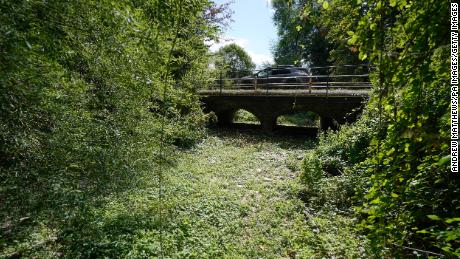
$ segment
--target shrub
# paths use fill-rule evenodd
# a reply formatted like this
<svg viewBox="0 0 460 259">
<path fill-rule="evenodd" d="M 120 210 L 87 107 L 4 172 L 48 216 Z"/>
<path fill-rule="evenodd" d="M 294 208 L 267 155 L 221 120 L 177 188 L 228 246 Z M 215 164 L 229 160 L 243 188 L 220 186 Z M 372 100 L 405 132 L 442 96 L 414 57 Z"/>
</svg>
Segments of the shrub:
<svg viewBox="0 0 460 259">
<path fill-rule="evenodd" d="M 311 172 L 319 168 L 323 176 L 331 176 L 342 175 L 345 169 L 363 161 L 367 158 L 367 151 L 372 135 L 372 128 L 376 121 L 370 119 L 369 115 L 365 114 L 354 124 L 341 126 L 340 130 L 336 132 L 330 131 L 326 133 L 320 133 L 318 145 L 313 152 L 308 152 L 303 162 L 304 183 L 308 185 L 307 181 L 311 178 L 306 175 L 313 174 L 314 176 L 318 172 Z"/>
<path fill-rule="evenodd" d="M 59 256 L 30 254 L 21 242 L 37 236 L 42 224 L 51 230 L 50 239 L 62 241 L 59 245 L 68 246 L 73 234 L 67 228 L 78 228 L 91 218 L 90 213 L 106 195 L 114 195 L 138 184 L 140 176 L 147 173 L 154 177 L 174 156 L 169 152 L 175 148 L 172 144 L 187 146 L 197 139 L 203 131 L 204 118 L 196 92 L 197 87 L 207 80 L 207 48 L 203 42 L 214 37 L 219 27 L 215 22 L 217 13 L 207 11 L 213 4 L 206 0 L 128 1 L 88 0 L 60 1 L 1 1 L 0 11 L 0 223 L 8 225 L 8 237 L 3 238 L 3 227 L 0 257 L 7 256 L 9 251 L 18 249 L 17 257 L 55 257 Z M 115 250 L 117 244 L 109 244 L 107 250 Z M 49 242 L 40 240 L 37 244 L 46 246 Z M 22 223 L 15 219 L 30 218 Z M 86 254 L 90 251 L 80 247 Z M 117 257 L 113 254 L 105 255 L 109 257 Z"/>
<path fill-rule="evenodd" d="M 333 209 L 338 209 L 344 211 L 349 210 L 353 204 L 357 204 L 354 196 L 356 189 L 364 187 L 362 171 L 354 166 L 364 161 L 367 157 L 367 149 L 373 132 L 372 128 L 375 123 L 366 112 L 355 124 L 349 125 L 343 125 L 340 130 L 336 132 L 330 131 L 326 133 L 321 133 L 318 146 L 314 150 L 307 152 L 302 162 L 302 170 L 300 178 L 305 187 L 304 199 L 311 205 L 322 208 Z"/>
</svg>

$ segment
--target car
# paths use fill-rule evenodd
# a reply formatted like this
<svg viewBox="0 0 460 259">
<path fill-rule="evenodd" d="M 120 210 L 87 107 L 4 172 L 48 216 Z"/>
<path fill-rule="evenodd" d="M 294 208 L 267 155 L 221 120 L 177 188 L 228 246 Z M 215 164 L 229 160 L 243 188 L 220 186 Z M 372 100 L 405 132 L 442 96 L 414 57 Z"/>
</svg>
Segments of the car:
<svg viewBox="0 0 460 259">
<path fill-rule="evenodd" d="M 296 67 L 292 65 L 280 65 L 266 68 L 262 70 L 251 76 L 248 76 L 241 78 L 241 84 L 254 84 L 257 78 L 257 85 L 270 84 L 287 84 L 307 82 L 307 78 L 308 74 L 306 68 Z"/>
</svg>

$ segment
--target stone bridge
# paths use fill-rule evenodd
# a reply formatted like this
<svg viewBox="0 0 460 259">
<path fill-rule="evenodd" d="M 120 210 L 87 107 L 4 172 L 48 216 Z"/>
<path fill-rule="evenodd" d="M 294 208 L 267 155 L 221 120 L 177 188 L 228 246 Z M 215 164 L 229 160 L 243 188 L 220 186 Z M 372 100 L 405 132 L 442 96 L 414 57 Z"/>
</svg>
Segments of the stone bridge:
<svg viewBox="0 0 460 259">
<path fill-rule="evenodd" d="M 268 133 L 273 132 L 278 116 L 299 112 L 313 112 L 320 116 L 320 125 L 321 129 L 336 129 L 339 124 L 355 120 L 368 98 L 368 91 L 341 91 L 327 92 L 313 91 L 290 91 L 284 90 L 267 92 L 266 91 L 201 91 L 200 94 L 205 112 L 214 112 L 217 116 L 219 124 L 224 125 L 232 123 L 236 112 L 240 109 L 247 110 L 256 116 L 261 123 L 263 130 Z"/>
</svg>

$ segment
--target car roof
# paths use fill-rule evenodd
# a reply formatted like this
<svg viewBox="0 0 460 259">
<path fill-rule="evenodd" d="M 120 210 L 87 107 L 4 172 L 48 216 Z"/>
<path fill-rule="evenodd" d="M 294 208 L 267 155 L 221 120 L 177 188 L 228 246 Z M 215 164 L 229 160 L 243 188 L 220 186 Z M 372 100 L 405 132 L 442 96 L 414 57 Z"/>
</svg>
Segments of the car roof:
<svg viewBox="0 0 460 259">
<path fill-rule="evenodd" d="M 306 68 L 298 67 L 293 66 L 295 65 L 276 65 L 278 66 L 267 67 L 266 70 L 270 70 L 271 68 L 271 70 L 280 69 L 291 69 L 306 70 Z"/>
</svg>

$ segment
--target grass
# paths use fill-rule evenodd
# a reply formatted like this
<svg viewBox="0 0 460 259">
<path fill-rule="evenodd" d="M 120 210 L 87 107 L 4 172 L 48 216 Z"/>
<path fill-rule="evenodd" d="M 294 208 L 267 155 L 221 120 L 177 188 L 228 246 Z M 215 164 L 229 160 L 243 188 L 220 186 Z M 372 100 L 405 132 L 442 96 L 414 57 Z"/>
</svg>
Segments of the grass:
<svg viewBox="0 0 460 259">
<path fill-rule="evenodd" d="M 275 137 L 269 137 L 225 131 L 211 134 L 190 150 L 176 150 L 176 159 L 169 170 L 163 172 L 165 185 L 163 202 L 160 207 L 158 196 L 158 179 L 155 173 L 140 174 L 123 179 L 111 179 L 111 184 L 98 191 L 76 191 L 71 189 L 54 192 L 52 188 L 65 188 L 66 182 L 50 187 L 51 197 L 42 199 L 43 204 L 37 205 L 38 200 L 28 203 L 26 207 L 2 211 L 2 237 L 0 257 L 26 257 L 47 258 L 51 257 L 82 258 L 118 257 L 131 258 L 158 257 L 162 250 L 166 257 L 183 258 L 253 258 L 360 257 L 365 257 L 365 240 L 353 231 L 354 221 L 348 216 L 307 207 L 299 197 L 303 187 L 298 179 L 300 172 L 300 162 L 306 150 L 315 147 L 315 141 Z M 9 204 L 16 202 L 13 197 L 8 197 Z"/>
<path fill-rule="evenodd" d="M 246 110 L 240 109 L 235 113 L 234 122 L 238 123 L 255 124 L 260 124 L 260 122 L 258 118 L 254 115 Z"/>
</svg>

